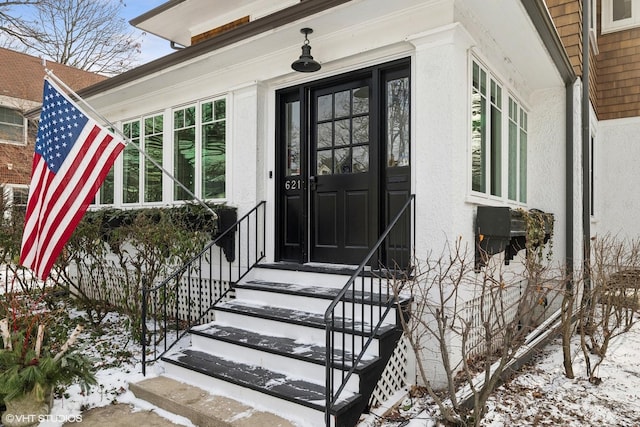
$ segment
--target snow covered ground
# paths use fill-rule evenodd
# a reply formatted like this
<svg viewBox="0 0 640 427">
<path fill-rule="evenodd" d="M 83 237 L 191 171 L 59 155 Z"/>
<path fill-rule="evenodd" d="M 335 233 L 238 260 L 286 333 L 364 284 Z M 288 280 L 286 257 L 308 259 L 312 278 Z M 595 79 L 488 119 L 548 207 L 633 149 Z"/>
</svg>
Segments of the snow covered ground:
<svg viewBox="0 0 640 427">
<path fill-rule="evenodd" d="M 588 381 L 583 357 L 576 340 L 574 344 L 574 379 L 566 379 L 562 364 L 562 352 L 559 339 L 547 346 L 518 376 L 499 388 L 488 402 L 488 411 L 481 425 L 489 427 L 550 426 L 584 427 L 588 426 L 599 427 L 640 427 L 640 322 L 628 332 L 613 339 L 607 355 L 596 375 L 603 381 L 597 386 Z M 361 423 L 361 427 L 379 425 L 386 427 L 428 427 L 437 425 L 430 414 L 436 413 L 434 406 L 424 408 L 425 402 L 418 399 L 405 401 L 399 412 L 403 419 L 383 420 L 371 415 Z"/>
<path fill-rule="evenodd" d="M 628 332 L 612 340 L 607 356 L 596 374 L 602 381 L 599 385 L 591 384 L 587 378 L 583 357 L 576 340 L 574 347 L 574 363 L 575 379 L 566 379 L 562 366 L 562 353 L 558 339 L 549 345 L 516 377 L 498 389 L 488 403 L 488 411 L 481 424 L 486 427 L 537 426 L 597 426 L 640 427 L 640 322 Z M 86 410 L 115 403 L 129 403 L 137 410 L 152 410 L 177 424 L 192 425 L 187 419 L 165 412 L 135 397 L 128 389 L 128 383 L 142 380 L 140 345 L 133 341 L 128 330 L 127 319 L 115 313 L 111 313 L 104 319 L 100 334 L 88 327 L 77 344 L 84 352 L 96 360 L 98 387 L 93 387 L 88 395 L 83 395 L 78 386 L 71 386 L 64 396 L 55 400 L 49 421 L 41 423 L 41 427 L 60 427 L 66 421 L 75 421 Z M 437 408 L 428 405 L 423 398 L 406 399 L 394 420 L 371 414 L 364 417 L 359 427 L 429 427 L 437 425 L 433 418 Z M 80 321 L 81 312 L 72 311 L 71 316 Z M 156 368 L 147 369 L 147 376 L 156 375 Z M 4 286 L 4 271 L 0 270 L 0 283 Z"/>
</svg>

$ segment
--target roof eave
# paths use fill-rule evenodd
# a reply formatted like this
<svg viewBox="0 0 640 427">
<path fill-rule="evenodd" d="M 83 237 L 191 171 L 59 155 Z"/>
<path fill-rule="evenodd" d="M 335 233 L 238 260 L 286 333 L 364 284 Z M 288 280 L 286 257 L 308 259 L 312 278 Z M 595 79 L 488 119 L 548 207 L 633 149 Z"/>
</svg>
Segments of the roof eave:
<svg viewBox="0 0 640 427">
<path fill-rule="evenodd" d="M 353 0 L 306 0 L 287 8 L 245 24 L 199 43 L 182 49 L 99 83 L 90 86 L 77 93 L 83 97 L 89 97 L 155 73 L 161 70 L 181 63 L 188 60 L 248 38 L 285 25 Z"/>
</svg>

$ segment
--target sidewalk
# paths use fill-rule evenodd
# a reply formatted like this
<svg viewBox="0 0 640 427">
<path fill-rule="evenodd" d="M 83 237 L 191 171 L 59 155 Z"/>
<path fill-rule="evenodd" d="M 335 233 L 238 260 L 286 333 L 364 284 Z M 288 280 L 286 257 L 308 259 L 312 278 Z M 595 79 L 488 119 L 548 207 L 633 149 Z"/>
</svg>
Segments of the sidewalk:
<svg viewBox="0 0 640 427">
<path fill-rule="evenodd" d="M 180 426 L 176 424 L 152 411 L 138 411 L 134 412 L 132 406 L 125 404 L 118 404 L 90 409 L 82 413 L 82 422 L 78 423 L 66 423 L 63 427 L 126 427 L 130 426 L 143 427 L 167 427 Z"/>
</svg>

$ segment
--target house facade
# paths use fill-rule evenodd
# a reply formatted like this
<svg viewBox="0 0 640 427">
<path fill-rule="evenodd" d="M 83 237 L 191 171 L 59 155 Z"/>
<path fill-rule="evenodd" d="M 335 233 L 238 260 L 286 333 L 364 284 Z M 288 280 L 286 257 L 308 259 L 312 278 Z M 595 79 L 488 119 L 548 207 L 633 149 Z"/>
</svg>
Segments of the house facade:
<svg viewBox="0 0 640 427">
<path fill-rule="evenodd" d="M 258 205 L 265 207 L 263 263 L 302 270 L 325 266 L 350 268 L 359 265 L 406 203 L 412 201 L 402 233 L 412 236 L 401 250 L 421 260 L 459 240 L 472 250 L 478 240 L 476 218 L 479 206 L 538 209 L 555 215 L 553 262 L 581 264 L 584 244 L 582 128 L 580 69 L 564 35 L 543 0 L 427 0 L 308 0 L 248 1 L 172 0 L 131 21 L 139 28 L 166 38 L 177 48 L 176 52 L 79 92 L 82 96 L 147 154 L 145 158 L 132 143 L 116 163 L 94 205 L 126 208 L 180 204 L 191 199 L 189 192 L 206 201 L 226 203 L 237 208 L 240 217 Z M 301 56 L 301 45 L 321 67 L 307 66 L 311 72 L 296 72 L 291 65 Z M 574 12 L 559 2 L 554 17 L 571 21 Z M 437 383 L 442 369 L 434 359 L 424 364 Z M 416 382 L 414 361 L 408 360 L 408 382 Z M 182 185 L 178 185 L 154 166 L 152 160 L 171 173 Z M 353 425 L 348 416 L 335 425 Z M 507 267 L 517 271 L 522 263 L 513 262 Z M 185 381 L 199 381 L 186 372 Z"/>
<path fill-rule="evenodd" d="M 24 116 L 28 111 L 36 108 L 41 104 L 43 81 L 46 67 L 65 79 L 72 88 L 78 90 L 103 80 L 106 77 L 56 63 L 44 61 L 39 58 L 0 47 L 0 61 L 3 65 L 0 71 L 0 183 L 3 187 L 5 200 L 12 205 L 26 205 L 28 194 L 28 186 L 31 176 L 31 164 L 33 156 L 36 127 Z"/>
</svg>

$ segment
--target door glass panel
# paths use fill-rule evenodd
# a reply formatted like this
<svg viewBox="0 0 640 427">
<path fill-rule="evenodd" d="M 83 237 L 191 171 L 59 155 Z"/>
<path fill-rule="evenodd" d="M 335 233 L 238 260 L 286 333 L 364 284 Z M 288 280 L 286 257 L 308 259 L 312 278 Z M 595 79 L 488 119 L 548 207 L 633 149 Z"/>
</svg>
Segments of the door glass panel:
<svg viewBox="0 0 640 427">
<path fill-rule="evenodd" d="M 333 118 L 332 109 L 332 95 L 331 94 L 318 97 L 317 106 L 317 117 L 318 121 L 322 121 L 329 120 Z"/>
<path fill-rule="evenodd" d="M 335 122 L 335 145 L 339 146 L 350 145 L 351 128 L 349 119 L 345 119 L 343 120 L 339 120 Z"/>
<path fill-rule="evenodd" d="M 352 163 L 351 165 L 350 149 L 348 148 L 335 149 L 335 174 L 346 174 L 351 173 L 351 169 Z"/>
<path fill-rule="evenodd" d="M 323 150 L 317 152 L 317 175 L 329 175 L 333 173 L 332 160 L 333 162 L 332 150 Z"/>
<path fill-rule="evenodd" d="M 337 118 L 346 117 L 350 115 L 350 107 L 351 103 L 350 98 L 350 91 L 344 91 L 335 93 L 335 113 L 334 117 Z"/>
<path fill-rule="evenodd" d="M 285 107 L 286 133 L 285 137 L 287 150 L 286 169 L 286 176 L 296 176 L 300 174 L 300 101 L 288 102 Z"/>
<path fill-rule="evenodd" d="M 409 81 L 408 77 L 387 81 L 387 163 L 388 167 L 405 166 L 409 165 Z"/>
<path fill-rule="evenodd" d="M 365 86 L 353 90 L 353 114 L 355 115 L 369 113 L 369 87 Z"/>
<path fill-rule="evenodd" d="M 352 157 L 352 173 L 357 173 L 368 172 L 369 168 L 369 146 L 358 146 L 353 148 Z"/>
<path fill-rule="evenodd" d="M 322 95 L 317 97 L 317 116 L 315 121 L 316 131 L 316 174 L 346 174 L 367 172 L 369 168 L 369 150 L 368 145 L 370 141 L 369 98 L 369 86 L 363 86 L 337 91 L 331 94 Z"/>
<path fill-rule="evenodd" d="M 364 116 L 362 117 L 357 117 L 353 119 L 353 144 L 357 144 L 368 143 L 369 139 L 369 116 Z"/>
<path fill-rule="evenodd" d="M 332 148 L 332 129 L 333 125 L 332 121 L 327 123 L 322 123 L 317 125 L 317 149 L 328 148 Z"/>
</svg>

